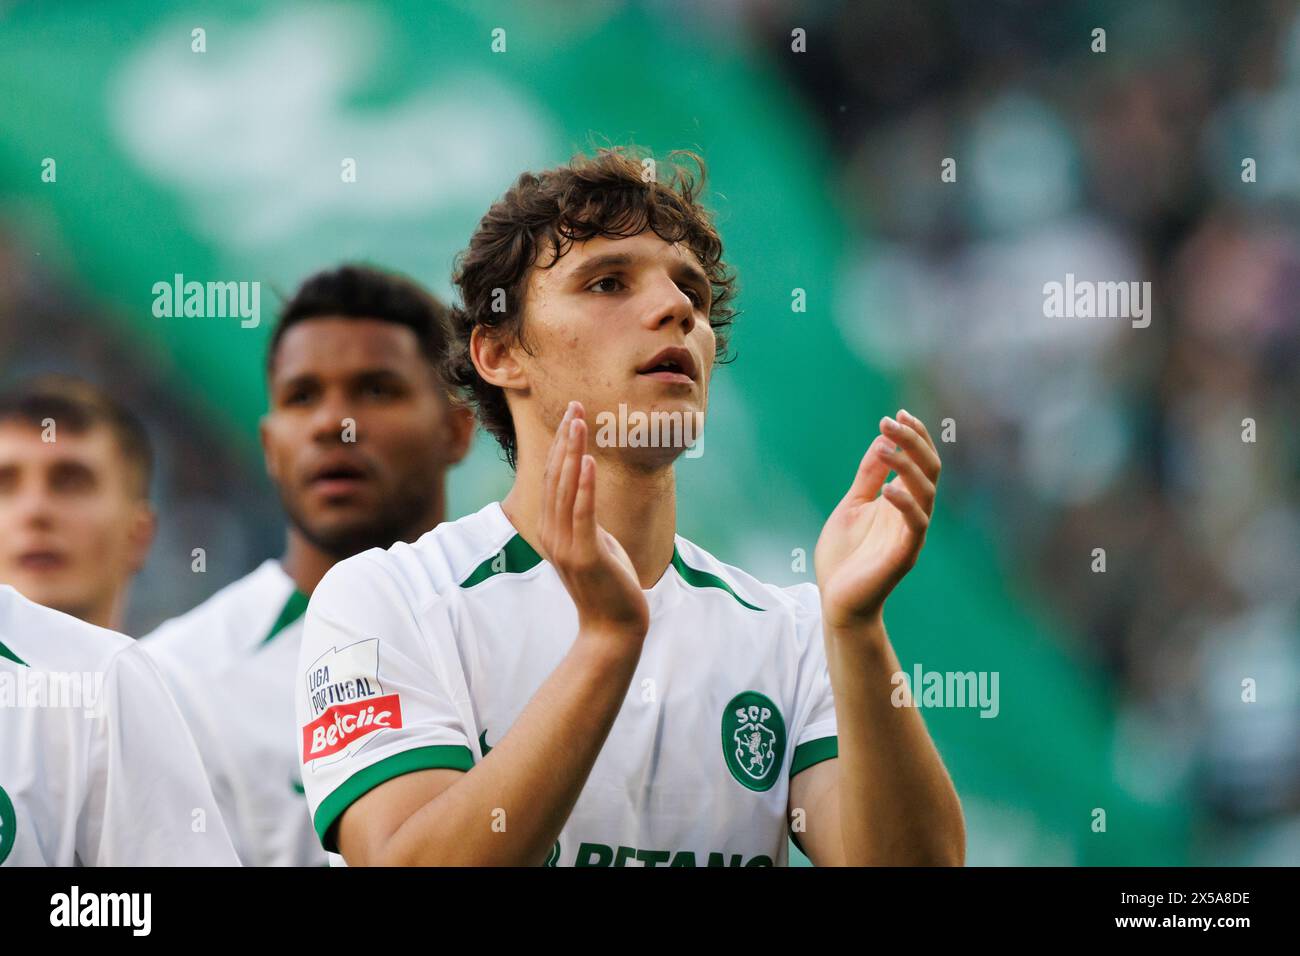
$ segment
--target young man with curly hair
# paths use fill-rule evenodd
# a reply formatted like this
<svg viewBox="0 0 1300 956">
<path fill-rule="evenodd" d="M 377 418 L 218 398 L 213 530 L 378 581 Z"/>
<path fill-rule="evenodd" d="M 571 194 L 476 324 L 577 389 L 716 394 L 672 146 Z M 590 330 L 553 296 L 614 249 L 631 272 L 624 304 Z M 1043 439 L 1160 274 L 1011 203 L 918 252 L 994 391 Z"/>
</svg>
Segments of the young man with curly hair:
<svg viewBox="0 0 1300 956">
<path fill-rule="evenodd" d="M 916 709 L 891 704 L 898 664 L 881 618 L 885 598 L 918 558 L 933 505 L 940 461 L 923 423 L 904 412 L 882 420 L 847 493 L 825 524 L 816 549 L 817 582 L 786 588 L 764 584 L 677 534 L 674 465 L 686 442 L 611 439 L 610 416 L 693 420 L 706 411 L 710 373 L 727 345 L 734 282 L 718 234 L 697 198 L 704 179 L 679 167 L 658 183 L 638 154 L 608 150 L 520 180 L 485 214 L 458 263 L 449 378 L 466 392 L 517 473 L 507 497 L 407 544 L 366 552 L 336 565 L 319 584 L 308 610 L 297 699 L 305 787 L 318 835 L 350 864 L 777 865 L 786 862 L 788 831 L 815 863 L 956 864 L 964 859 L 964 826 L 955 790 Z"/>
</svg>

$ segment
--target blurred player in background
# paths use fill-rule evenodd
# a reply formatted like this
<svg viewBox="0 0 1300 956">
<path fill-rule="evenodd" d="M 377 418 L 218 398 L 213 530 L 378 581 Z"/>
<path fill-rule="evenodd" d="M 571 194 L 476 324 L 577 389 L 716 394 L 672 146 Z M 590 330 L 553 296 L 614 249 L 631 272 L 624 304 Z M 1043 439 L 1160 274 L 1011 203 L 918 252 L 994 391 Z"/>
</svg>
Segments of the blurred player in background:
<svg viewBox="0 0 1300 956">
<path fill-rule="evenodd" d="M 335 562 L 367 549 L 415 539 L 445 519 L 445 475 L 467 452 L 473 432 L 473 413 L 453 401 L 437 369 L 448 319 L 443 305 L 412 281 L 371 268 L 351 265 L 310 277 L 286 305 L 270 344 L 267 367 L 270 407 L 260 431 L 266 466 L 290 522 L 284 557 L 268 561 L 189 612 L 160 626 L 143 643 L 159 662 L 193 728 L 242 861 L 249 865 L 311 865 L 327 862 L 307 814 L 294 742 L 293 691 L 303 614 L 315 585 Z"/>
<path fill-rule="evenodd" d="M 155 533 L 156 519 L 148 499 L 153 456 L 147 434 L 135 416 L 97 387 L 75 378 L 50 374 L 16 385 L 0 394 L 0 583 L 10 584 L 29 599 L 102 627 L 120 630 L 130 581 L 142 569 Z"/>
<path fill-rule="evenodd" d="M 33 603 L 9 586 L 0 585 L 0 679 L 9 687 L 0 720 L 0 866 L 46 866 L 239 865 L 227 829 L 218 810 L 196 747 L 156 667 L 139 645 L 124 636 Z"/>
</svg>

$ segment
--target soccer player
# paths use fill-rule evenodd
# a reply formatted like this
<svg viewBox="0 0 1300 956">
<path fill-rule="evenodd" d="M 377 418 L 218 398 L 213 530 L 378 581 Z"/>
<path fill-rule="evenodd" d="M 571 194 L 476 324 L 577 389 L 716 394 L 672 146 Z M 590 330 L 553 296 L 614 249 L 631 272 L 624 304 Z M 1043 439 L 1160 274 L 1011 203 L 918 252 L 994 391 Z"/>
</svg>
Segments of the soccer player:
<svg viewBox="0 0 1300 956">
<path fill-rule="evenodd" d="M 289 519 L 286 551 L 145 638 L 190 721 L 241 859 L 248 865 L 313 865 L 327 862 L 306 810 L 294 740 L 293 691 L 303 615 L 309 596 L 331 565 L 362 550 L 414 539 L 445 519 L 445 473 L 466 454 L 474 428 L 472 410 L 454 401 L 438 369 L 447 323 L 445 307 L 412 281 L 367 267 L 347 266 L 310 277 L 286 305 L 270 343 L 267 367 L 270 405 L 260 430 L 266 465 Z"/>
<path fill-rule="evenodd" d="M 686 422 L 704 414 L 714 360 L 725 349 L 734 276 L 722 260 L 721 240 L 696 198 L 704 177 L 679 168 L 667 183 L 644 182 L 637 155 L 615 149 L 519 180 L 484 216 L 459 261 L 456 281 L 462 297 L 449 364 L 517 471 L 507 498 L 406 544 L 365 552 L 334 567 L 321 582 L 308 610 L 297 695 L 305 786 L 319 836 L 351 864 L 773 865 L 786 863 L 788 828 L 815 864 L 958 864 L 964 860 L 964 823 L 955 790 L 916 709 L 891 705 L 898 662 L 882 624 L 885 598 L 918 558 L 934 500 L 940 459 L 923 423 L 907 413 L 883 419 L 845 496 L 827 520 L 815 552 L 818 585 L 768 586 L 677 534 L 673 464 L 684 443 L 611 427 L 615 418 Z"/>
<path fill-rule="evenodd" d="M 0 585 L 0 798 L 0 865 L 31 866 L 239 865 L 193 740 L 155 665 L 132 639 L 29 601 L 9 585 Z"/>
<path fill-rule="evenodd" d="M 120 630 L 129 584 L 144 563 L 155 532 L 156 520 L 148 499 L 152 456 L 147 434 L 133 414 L 96 386 L 68 376 L 43 376 L 14 386 L 0 396 L 0 582 L 11 585 L 31 600 L 102 627 Z"/>
</svg>

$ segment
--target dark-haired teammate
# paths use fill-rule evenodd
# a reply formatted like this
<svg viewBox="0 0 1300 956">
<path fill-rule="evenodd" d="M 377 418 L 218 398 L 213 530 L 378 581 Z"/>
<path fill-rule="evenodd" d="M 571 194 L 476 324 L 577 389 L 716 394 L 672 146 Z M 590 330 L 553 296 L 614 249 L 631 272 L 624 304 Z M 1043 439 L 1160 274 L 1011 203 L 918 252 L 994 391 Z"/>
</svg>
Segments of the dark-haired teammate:
<svg viewBox="0 0 1300 956">
<path fill-rule="evenodd" d="M 718 236 L 685 172 L 668 183 L 644 182 L 638 156 L 610 150 L 539 174 L 526 174 L 485 214 L 458 266 L 461 297 L 450 365 L 517 469 L 508 497 L 407 544 L 362 553 L 332 568 L 313 595 L 302 646 L 297 696 L 305 787 L 320 838 L 354 864 L 772 865 L 785 862 L 788 827 L 815 863 L 956 864 L 964 860 L 964 827 L 958 797 L 916 709 L 892 706 L 896 659 L 881 617 L 885 598 L 918 558 L 933 505 L 940 460 L 922 422 L 905 413 L 883 420 L 848 491 L 821 532 L 816 551 L 817 583 L 785 588 L 764 584 L 677 534 L 673 466 L 687 429 L 706 408 L 711 368 L 725 346 L 731 285 Z M 611 417 L 646 425 L 659 437 L 607 427 Z"/>
<path fill-rule="evenodd" d="M 326 862 L 305 808 L 294 745 L 293 686 L 303 615 L 310 594 L 331 565 L 357 552 L 417 538 L 445 518 L 445 472 L 466 454 L 473 429 L 472 413 L 452 401 L 436 365 L 445 345 L 446 311 L 436 299 L 408 279 L 360 266 L 347 266 L 310 277 L 284 308 L 267 356 L 270 408 L 260 426 L 266 465 L 289 519 L 287 547 L 281 560 L 269 560 L 188 613 L 164 624 L 143 642 L 162 667 L 193 729 L 241 859 L 248 865 L 306 865 Z"/>
</svg>

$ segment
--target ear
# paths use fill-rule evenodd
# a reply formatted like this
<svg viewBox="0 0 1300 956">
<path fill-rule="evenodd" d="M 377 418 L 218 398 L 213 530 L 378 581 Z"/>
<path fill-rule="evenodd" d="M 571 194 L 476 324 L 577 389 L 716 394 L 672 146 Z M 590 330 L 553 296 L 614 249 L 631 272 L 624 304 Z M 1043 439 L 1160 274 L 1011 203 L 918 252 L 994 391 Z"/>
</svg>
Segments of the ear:
<svg viewBox="0 0 1300 956">
<path fill-rule="evenodd" d="M 451 401 L 447 420 L 450 433 L 450 440 L 448 444 L 448 461 L 452 464 L 459 463 L 467 454 L 475 432 L 475 416 L 472 409 L 458 401 Z"/>
<path fill-rule="evenodd" d="M 144 566 L 156 535 L 157 527 L 157 516 L 147 501 L 141 501 L 138 505 L 128 530 L 130 570 L 132 574 L 138 573 Z"/>
<path fill-rule="evenodd" d="M 270 427 L 269 422 L 269 412 L 262 415 L 258 423 L 258 431 L 259 441 L 263 456 L 265 469 L 274 484 L 279 485 L 279 477 L 275 472 L 274 458 L 269 452 L 270 439 L 269 434 Z"/>
<path fill-rule="evenodd" d="M 526 372 L 517 357 L 519 346 L 510 342 L 506 336 L 487 330 L 482 326 L 475 326 L 471 334 L 469 352 L 476 369 L 482 380 L 505 389 L 527 389 L 529 385 Z"/>
</svg>

